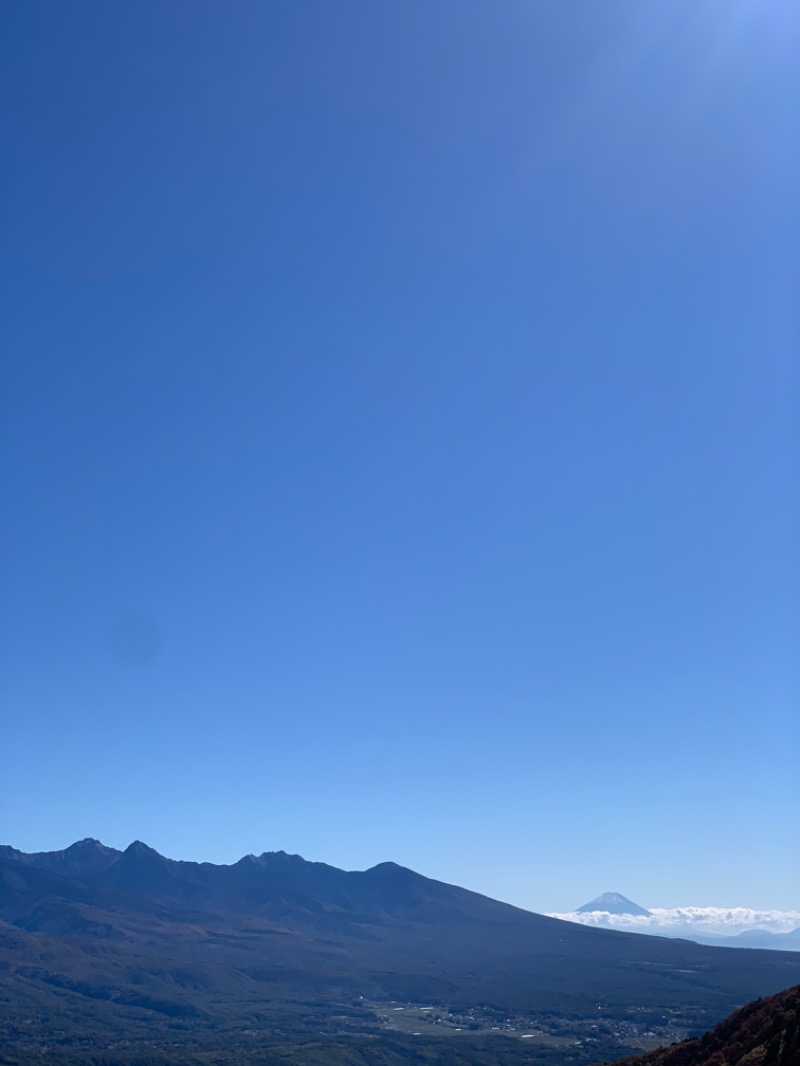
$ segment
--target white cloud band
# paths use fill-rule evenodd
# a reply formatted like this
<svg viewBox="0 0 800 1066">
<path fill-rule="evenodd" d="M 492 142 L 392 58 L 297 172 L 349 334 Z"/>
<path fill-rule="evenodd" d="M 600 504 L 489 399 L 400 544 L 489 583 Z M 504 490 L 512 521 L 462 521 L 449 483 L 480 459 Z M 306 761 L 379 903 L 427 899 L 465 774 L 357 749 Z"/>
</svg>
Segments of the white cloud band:
<svg viewBox="0 0 800 1066">
<path fill-rule="evenodd" d="M 632 932 L 671 933 L 693 930 L 698 933 L 722 935 L 734 935 L 746 930 L 758 930 L 776 933 L 790 932 L 800 926 L 800 910 L 759 910 L 742 907 L 704 907 L 689 906 L 674 908 L 651 908 L 651 916 L 625 915 L 616 915 L 605 912 L 573 913 L 552 913 L 547 916 L 592 926 L 610 927 Z"/>
</svg>

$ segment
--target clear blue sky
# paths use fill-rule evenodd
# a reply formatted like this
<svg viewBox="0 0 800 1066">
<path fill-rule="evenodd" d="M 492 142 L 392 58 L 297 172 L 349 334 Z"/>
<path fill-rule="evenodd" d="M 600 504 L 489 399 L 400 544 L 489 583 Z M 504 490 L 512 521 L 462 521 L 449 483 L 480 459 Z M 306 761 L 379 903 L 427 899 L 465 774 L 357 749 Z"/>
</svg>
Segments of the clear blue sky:
<svg viewBox="0 0 800 1066">
<path fill-rule="evenodd" d="M 798 252 L 800 244 L 800 8 L 791 0 L 475 0 L 60 3 L 4 3 L 4 47 L 3 716 L 0 728 L 0 839 L 29 851 L 57 847 L 89 834 L 120 848 L 139 837 L 170 856 L 221 861 L 281 848 L 352 869 L 390 859 L 537 910 L 567 910 L 610 888 L 648 905 L 797 906 L 800 738 Z"/>
</svg>

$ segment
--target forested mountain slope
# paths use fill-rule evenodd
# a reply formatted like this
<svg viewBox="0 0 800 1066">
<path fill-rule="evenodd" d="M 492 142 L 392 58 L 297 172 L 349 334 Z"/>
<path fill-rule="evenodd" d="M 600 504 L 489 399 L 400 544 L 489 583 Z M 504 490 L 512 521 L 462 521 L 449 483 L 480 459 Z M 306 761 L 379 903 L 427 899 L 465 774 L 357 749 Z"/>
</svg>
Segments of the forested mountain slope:
<svg viewBox="0 0 800 1066">
<path fill-rule="evenodd" d="M 29 1048 L 88 1039 L 93 1047 L 116 1046 L 122 1041 L 193 1039 L 209 1044 L 241 1039 L 273 1042 L 304 1034 L 389 1036 L 397 1027 L 382 1011 L 416 1004 L 441 1012 L 440 1029 L 423 1027 L 427 1036 L 477 1031 L 519 1033 L 524 1026 L 555 1041 L 570 1041 L 587 1063 L 592 1041 L 602 1038 L 623 1050 L 629 1034 L 648 1028 L 665 1040 L 705 1029 L 741 1003 L 800 982 L 800 955 L 770 951 L 741 951 L 586 927 L 537 915 L 386 862 L 364 872 L 348 872 L 280 852 L 246 857 L 231 866 L 171 861 L 138 841 L 121 853 L 91 840 L 60 852 L 26 855 L 6 847 L 0 856 L 0 1045 Z M 396 1038 L 416 1032 L 407 1026 Z"/>
<path fill-rule="evenodd" d="M 798 1066 L 800 1062 L 800 985 L 771 997 L 754 1001 L 737 1011 L 699 1039 L 695 1039 L 626 1060 L 620 1066 Z"/>
</svg>

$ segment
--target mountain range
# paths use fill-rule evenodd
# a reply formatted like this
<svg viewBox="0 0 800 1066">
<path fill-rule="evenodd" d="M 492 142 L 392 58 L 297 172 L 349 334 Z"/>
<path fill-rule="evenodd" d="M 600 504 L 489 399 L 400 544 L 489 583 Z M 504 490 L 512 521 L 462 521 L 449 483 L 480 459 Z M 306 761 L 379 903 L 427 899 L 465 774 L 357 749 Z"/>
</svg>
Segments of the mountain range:
<svg viewBox="0 0 800 1066">
<path fill-rule="evenodd" d="M 394 1041 L 402 1062 L 412 1038 L 448 1039 L 449 1062 L 491 1062 L 478 1045 L 467 1047 L 466 1038 L 508 1043 L 502 1062 L 552 1062 L 586 1062 L 631 1051 L 630 1033 L 658 1031 L 661 1042 L 702 1031 L 738 1005 L 800 981 L 800 956 L 791 953 L 734 950 L 583 926 L 535 914 L 385 862 L 365 871 L 348 872 L 280 851 L 248 856 L 229 866 L 170 860 L 138 840 L 122 852 L 87 838 L 62 851 L 27 854 L 7 846 L 0 848 L 0 1044 L 8 1062 L 88 1062 L 86 1048 L 114 1050 L 109 1062 L 135 1061 L 131 1047 L 181 1048 L 176 1061 L 218 1061 L 198 1057 L 243 1041 L 261 1049 L 311 1039 L 335 1041 L 320 1061 L 348 1062 L 340 1041 Z M 414 1008 L 424 1033 L 401 1028 L 398 1011 Z M 438 1030 L 421 1024 L 439 1017 Z"/>
<path fill-rule="evenodd" d="M 800 951 L 800 928 L 786 932 L 775 932 L 758 929 L 747 929 L 737 934 L 728 936 L 703 933 L 686 930 L 681 934 L 702 943 L 714 946 L 721 946 L 741 948 L 752 948 L 787 951 Z"/>
</svg>

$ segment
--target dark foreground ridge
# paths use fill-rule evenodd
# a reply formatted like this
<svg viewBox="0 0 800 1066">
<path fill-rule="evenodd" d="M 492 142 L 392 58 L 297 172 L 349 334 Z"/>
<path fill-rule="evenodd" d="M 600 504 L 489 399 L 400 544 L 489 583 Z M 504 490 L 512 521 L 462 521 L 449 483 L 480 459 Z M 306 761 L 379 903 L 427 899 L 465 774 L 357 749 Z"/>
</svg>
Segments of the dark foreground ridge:
<svg viewBox="0 0 800 1066">
<path fill-rule="evenodd" d="M 619 1066 L 741 1066 L 798 1066 L 800 1062 L 800 985 L 766 999 L 760 999 L 743 1007 L 700 1038 L 686 1041 L 674 1046 L 626 1060 Z"/>
<path fill-rule="evenodd" d="M 197 1062 L 326 1065 L 418 1063 L 563 1066 L 616 1058 L 700 1033 L 741 1004 L 800 982 L 800 955 L 773 951 L 743 951 L 588 927 L 534 914 L 386 862 L 366 871 L 348 872 L 280 851 L 248 856 L 228 866 L 170 860 L 138 840 L 122 852 L 87 839 L 59 852 L 28 854 L 0 847 L 0 1064 Z"/>
</svg>

